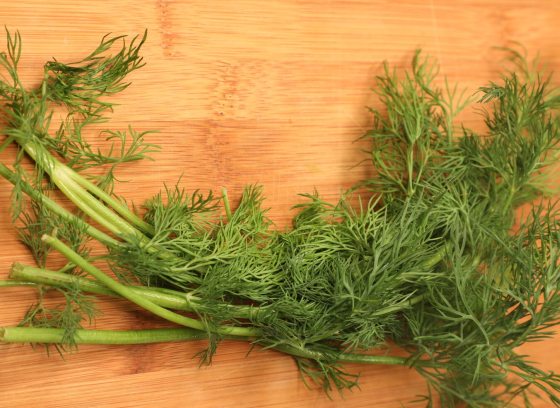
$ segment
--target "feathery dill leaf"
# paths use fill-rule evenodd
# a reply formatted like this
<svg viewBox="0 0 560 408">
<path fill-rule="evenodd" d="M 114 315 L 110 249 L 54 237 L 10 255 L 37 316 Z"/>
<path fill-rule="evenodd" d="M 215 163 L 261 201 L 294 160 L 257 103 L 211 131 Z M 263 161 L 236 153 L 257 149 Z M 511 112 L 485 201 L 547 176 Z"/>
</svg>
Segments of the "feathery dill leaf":
<svg viewBox="0 0 560 408">
<path fill-rule="evenodd" d="M 63 304 L 51 309 L 40 299 L 21 323 L 27 327 L 64 329 L 62 346 L 76 346 L 76 332 L 95 315 L 90 296 L 85 295 L 80 285 L 127 298 L 155 315 L 206 333 L 209 343 L 200 361 L 209 363 L 221 340 L 233 337 L 293 355 L 303 377 L 327 391 L 356 387 L 358 377 L 346 371 L 342 361 L 409 365 L 425 377 L 428 386 L 427 405 L 485 407 L 506 406 L 519 397 L 528 407 L 538 391 L 559 407 L 560 376 L 541 370 L 516 350 L 522 344 L 550 337 L 560 321 L 560 219 L 554 207 L 533 203 L 531 215 L 514 231 L 515 209 L 547 193 L 545 167 L 556 158 L 560 136 L 558 111 L 560 99 L 550 77 L 540 73 L 514 49 L 508 55 L 515 68 L 480 90 L 477 96 L 487 131 L 483 135 L 456 123 L 458 114 L 476 100 L 445 81 L 439 86 L 437 61 L 415 52 L 410 71 L 403 74 L 386 66 L 375 82 L 382 109 L 372 109 L 373 127 L 365 136 L 373 142 L 369 157 L 377 173 L 357 184 L 367 190 L 360 198 L 347 193 L 334 203 L 325 202 L 318 192 L 304 195 L 308 201 L 298 206 L 291 231 L 277 231 L 267 216 L 261 187 L 247 186 L 237 206 L 232 206 L 225 191 L 219 199 L 212 193 L 188 192 L 176 184 L 146 202 L 143 219 L 112 191 L 117 166 L 148 157 L 158 149 L 146 140 L 149 132 L 105 130 L 99 134 L 107 144 L 104 151 L 88 141 L 87 128 L 105 123 L 113 105 L 105 98 L 128 87 L 127 75 L 144 65 L 139 53 L 147 35 L 125 42 L 125 38 L 105 36 L 91 55 L 69 65 L 55 60 L 44 65 L 44 80 L 36 89 L 26 89 L 17 76 L 22 37 L 8 33 L 7 52 L 0 53 L 0 100 L 7 124 L 1 150 L 14 143 L 19 147 L 11 170 L 1 172 L 13 184 L 12 217 L 22 223 L 20 234 L 41 267 L 46 265 L 51 244 L 69 259 L 68 265 L 48 277 L 64 298 Z M 406 350 L 408 357 L 374 356 L 363 352 L 386 348 L 388 340 Z M 56 187 L 79 209 L 67 211 L 50 199 L 49 190 Z M 108 250 L 100 258 L 89 257 L 88 239 L 97 238 Z M 62 107 L 67 115 L 53 133 L 53 111 Z M 98 281 L 68 280 L 67 274 L 92 274 Z M 114 272 L 115 280 L 92 264 L 101 260 Z M 34 172 L 24 170 L 24 155 L 36 162 Z M 169 302 L 192 314 L 193 318 L 170 311 Z M 107 233 L 92 228 L 89 220 L 97 222 Z M 99 166 L 103 174 L 87 172 Z M 172 296 L 163 302 L 158 295 Z"/>
</svg>

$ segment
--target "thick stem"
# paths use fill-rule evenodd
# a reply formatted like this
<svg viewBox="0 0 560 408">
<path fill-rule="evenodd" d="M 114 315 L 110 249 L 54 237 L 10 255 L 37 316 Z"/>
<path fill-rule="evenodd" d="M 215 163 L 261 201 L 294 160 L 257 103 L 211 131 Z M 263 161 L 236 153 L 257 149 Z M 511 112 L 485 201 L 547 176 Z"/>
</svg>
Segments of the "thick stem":
<svg viewBox="0 0 560 408">
<path fill-rule="evenodd" d="M 140 243 L 147 252 L 162 259 L 172 259 L 176 256 L 169 252 L 149 245 L 149 239 L 140 231 L 131 225 L 93 196 L 75 180 L 80 176 L 69 168 L 55 159 L 46 149 L 34 147 L 31 142 L 27 142 L 24 147 L 30 156 L 46 171 L 62 193 L 89 217 L 111 232 L 125 240 L 133 239 L 135 243 Z M 41 200 L 50 210 L 67 220 L 84 224 L 86 233 L 110 247 L 121 245 L 119 241 L 97 229 L 63 208 L 52 200 L 38 192 L 28 185 L 23 183 L 24 192 L 37 201 Z M 4 165 L 0 165 L 0 175 L 14 184 L 17 177 Z M 189 276 L 189 281 L 194 284 L 201 282 L 197 276 Z M 149 230 L 153 233 L 153 227 L 149 225 Z M 187 280 L 187 275 L 183 274 L 182 278 Z"/>
<path fill-rule="evenodd" d="M 131 224 L 119 216 L 120 212 L 116 212 L 111 200 L 108 207 L 93 196 L 82 186 L 78 180 L 81 179 L 81 183 L 90 186 L 95 186 L 68 167 L 57 161 L 46 150 L 42 155 L 49 155 L 48 158 L 50 165 L 50 175 L 52 180 L 64 195 L 86 214 L 113 233 L 129 242 L 133 241 L 143 247 L 147 252 L 156 256 L 162 259 L 174 259 L 175 255 L 165 250 L 152 246 L 149 238 L 142 232 L 148 230 L 153 234 L 153 227 L 142 221 L 142 223 L 146 225 L 139 229 L 136 228 L 137 222 Z M 201 281 L 195 276 L 191 276 L 190 283 L 198 283 Z M 188 275 L 184 274 L 181 278 L 186 279 Z"/>
<path fill-rule="evenodd" d="M 57 288 L 63 288 L 68 285 L 75 284 L 83 291 L 100 295 L 119 297 L 117 293 L 96 281 L 81 277 L 24 265 L 17 263 L 12 266 L 9 278 L 18 280 L 18 283 L 36 284 L 49 286 Z M 193 311 L 187 296 L 173 295 L 141 286 L 128 286 L 129 290 L 141 295 L 160 306 L 180 310 L 189 311 Z M 0 281 L 8 283 L 11 281 Z"/>
<path fill-rule="evenodd" d="M 77 330 L 74 339 L 77 344 L 100 344 L 115 345 L 142 344 L 168 342 L 202 340 L 207 338 L 207 333 L 192 329 L 183 328 L 181 329 L 161 329 L 117 331 L 113 330 Z M 11 343 L 18 343 L 61 344 L 64 336 L 64 329 L 46 328 L 12 327 L 0 328 L 0 342 Z"/>
<path fill-rule="evenodd" d="M 95 330 L 83 329 L 77 330 L 74 339 L 77 344 L 123 345 L 202 340 L 207 338 L 206 332 L 185 328 L 171 328 L 169 329 L 121 330 Z M 11 343 L 61 344 L 64 336 L 64 329 L 49 328 L 3 327 L 0 331 L 0 342 Z M 341 353 L 338 357 L 338 362 L 347 363 L 396 365 L 411 366 L 410 360 L 404 357 L 392 356 L 379 356 L 359 354 Z M 273 349 L 294 356 L 321 361 L 326 357 L 320 352 L 313 351 L 303 348 L 285 345 L 272 347 Z M 420 361 L 414 361 L 414 365 L 430 366 L 429 362 Z M 225 337 L 231 340 L 251 341 L 251 338 L 243 338 L 237 337 L 231 338 Z"/>
<path fill-rule="evenodd" d="M 338 361 L 346 363 L 373 364 L 393 365 L 397 365 L 410 366 L 409 359 L 404 357 L 392 356 L 380 356 L 360 354 L 342 353 L 339 357 Z"/>
<path fill-rule="evenodd" d="M 109 289 L 146 310 L 164 319 L 177 324 L 199 330 L 208 330 L 208 327 L 199 320 L 178 314 L 162 307 L 156 304 L 131 290 L 128 286 L 122 285 L 88 262 L 78 254 L 58 239 L 44 234 L 42 240 L 57 250 L 71 262 L 81 268 L 92 276 Z M 219 326 L 216 330 L 217 334 L 225 335 L 257 337 L 261 334 L 258 329 L 246 327 Z"/>
<path fill-rule="evenodd" d="M 11 281 L 0 281 L 0 286 L 5 282 L 7 286 L 15 286 L 39 284 L 55 287 L 62 288 L 69 284 L 76 283 L 82 291 L 102 295 L 120 297 L 120 295 L 98 282 L 85 278 L 68 274 L 15 263 L 12 267 L 10 274 L 11 279 L 18 280 L 18 285 L 8 285 Z M 184 293 L 168 289 L 147 287 L 143 286 L 126 286 L 132 291 L 144 297 L 154 303 L 165 308 L 186 311 L 196 312 L 198 307 L 199 298 L 189 293 Z M 254 307 L 238 305 L 228 305 L 233 317 L 240 318 L 249 318 L 254 317 L 259 313 L 259 309 Z"/>
<path fill-rule="evenodd" d="M 439 249 L 436 251 L 434 255 L 423 263 L 423 266 L 427 269 L 433 268 L 435 266 L 440 262 L 442 261 L 445 256 L 450 250 L 451 246 L 449 242 L 444 243 L 446 244 L 441 245 Z"/>
<path fill-rule="evenodd" d="M 378 316 L 396 313 L 407 309 L 421 302 L 425 299 L 426 295 L 425 294 L 421 294 L 413 297 L 409 299 L 404 303 L 386 307 L 375 312 L 373 315 Z M 449 245 L 445 244 L 440 247 L 433 256 L 424 262 L 422 266 L 427 269 L 431 269 L 432 268 L 442 261 L 445 255 L 449 249 Z"/>
<path fill-rule="evenodd" d="M 384 315 L 396 313 L 409 308 L 419 303 L 425 299 L 425 295 L 421 294 L 411 298 L 402 304 L 398 304 L 393 306 L 389 306 L 379 310 L 374 313 L 375 316 L 379 316 Z"/>
<path fill-rule="evenodd" d="M 124 218 L 143 232 L 151 235 L 155 232 L 153 226 L 144 221 L 128 209 L 128 207 L 112 197 L 93 183 L 82 176 L 73 170 L 65 166 L 65 170 L 72 178 L 76 182 L 88 191 L 103 201 Z"/>
<path fill-rule="evenodd" d="M 70 177 L 62 164 L 57 163 L 51 173 L 51 179 L 65 196 L 69 199 L 86 214 L 105 228 L 119 236 L 133 236 L 140 239 L 145 238 L 143 234 L 90 194 Z"/>
<path fill-rule="evenodd" d="M 117 214 L 93 197 L 66 174 L 62 171 L 57 177 L 59 189 L 83 211 L 96 221 L 128 242 L 137 242 L 147 252 L 162 259 L 171 259 L 175 257 L 174 254 L 151 245 L 149 238 L 124 220 Z M 190 276 L 191 283 L 199 283 L 199 279 L 195 276 Z M 181 276 L 186 279 L 188 275 Z"/>
<path fill-rule="evenodd" d="M 93 238 L 108 246 L 115 246 L 120 245 L 120 242 L 94 227 L 88 224 L 79 217 L 73 214 L 58 204 L 53 200 L 33 188 L 27 183 L 23 181 L 19 183 L 24 193 L 28 195 L 31 199 L 42 204 L 51 211 L 65 220 L 71 222 L 76 222 L 84 226 L 85 232 Z M 14 185 L 17 181 L 17 176 L 10 170 L 4 164 L 0 163 L 0 175 Z"/>
<path fill-rule="evenodd" d="M 56 176 L 65 178 L 66 180 L 70 179 L 79 186 L 84 192 L 88 191 L 109 205 L 112 209 L 126 220 L 144 232 L 149 234 L 153 233 L 153 227 L 141 219 L 124 205 L 67 166 L 60 162 L 54 157 L 42 146 L 31 141 L 27 141 L 21 145 L 28 155 L 40 166 L 47 172 L 57 187 L 61 188 Z M 79 205 L 75 201 L 74 204 Z M 90 195 L 92 199 L 96 200 Z"/>
<path fill-rule="evenodd" d="M 226 211 L 226 216 L 228 221 L 232 219 L 232 213 L 226 188 L 222 188 L 222 200 L 224 205 L 225 213 Z"/>
<path fill-rule="evenodd" d="M 21 286 L 30 287 L 35 287 L 36 285 L 35 283 L 26 281 L 18 281 L 14 280 L 12 281 L 0 280 L 0 287 L 23 287 Z"/>
<path fill-rule="evenodd" d="M 361 354 L 345 353 L 340 353 L 338 356 L 338 362 L 350 363 L 373 364 L 396 365 L 403 365 L 407 366 L 410 365 L 408 359 L 404 357 L 390 356 L 378 356 Z M 302 348 L 289 345 L 280 345 L 273 348 L 277 350 L 294 356 L 318 360 L 324 359 L 326 357 L 320 352 L 314 351 L 301 347 Z"/>
</svg>

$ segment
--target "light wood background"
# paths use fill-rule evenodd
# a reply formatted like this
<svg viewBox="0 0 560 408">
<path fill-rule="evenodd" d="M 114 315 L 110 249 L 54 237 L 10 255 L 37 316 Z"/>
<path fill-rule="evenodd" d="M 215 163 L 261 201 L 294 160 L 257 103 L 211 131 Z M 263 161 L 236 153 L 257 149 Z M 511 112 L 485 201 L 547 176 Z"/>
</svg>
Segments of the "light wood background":
<svg viewBox="0 0 560 408">
<path fill-rule="evenodd" d="M 442 0 L 267 1 L 249 0 L 227 1 L 128 1 L 38 0 L 34 1 L 0 1 L 0 23 L 21 31 L 24 41 L 23 69 L 25 81 L 31 84 L 40 77 L 42 64 L 53 56 L 63 61 L 76 60 L 94 48 L 104 33 L 135 34 L 150 30 L 143 54 L 148 65 L 132 75 L 133 85 L 120 96 L 111 126 L 118 129 L 132 123 L 139 130 L 160 129 L 153 141 L 163 146 L 155 161 L 130 165 L 119 174 L 130 182 L 120 185 L 118 191 L 138 203 L 157 192 L 163 181 L 173 183 L 181 176 L 184 187 L 205 189 L 225 186 L 235 199 L 246 183 L 263 183 L 271 216 L 282 229 L 291 216 L 290 207 L 298 202 L 297 194 L 316 188 L 329 199 L 370 172 L 367 165 L 355 166 L 364 157 L 355 141 L 367 128 L 370 118 L 364 107 L 377 104 L 370 87 L 383 59 L 403 67 L 418 46 L 439 59 L 442 73 L 472 91 L 496 76 L 501 56 L 492 47 L 520 41 L 533 56 L 536 52 L 553 69 L 560 70 L 559 34 L 560 2 L 553 0 L 448 1 Z M 306 390 L 291 359 L 273 352 L 256 351 L 247 356 L 247 345 L 223 343 L 211 367 L 199 367 L 193 355 L 204 347 L 202 342 L 128 347 L 85 346 L 62 359 L 22 345 L 0 346 L 0 407 L 186 407 L 400 407 L 425 390 L 421 378 L 408 369 L 395 367 L 354 367 L 362 373 L 361 389 L 330 400 L 319 392 Z M 30 256 L 18 241 L 7 212 L 9 185 L 2 179 L 0 189 L 0 279 L 6 276 L 12 261 L 30 262 Z M 103 314 L 96 323 L 97 328 L 150 327 L 154 322 L 124 302 L 101 303 Z M 0 294 L 0 325 L 15 325 L 35 296 L 31 290 L 4 288 Z M 524 348 L 543 368 L 560 370 L 560 337 Z M 479 118 L 473 113 L 464 116 L 474 126 Z"/>
</svg>

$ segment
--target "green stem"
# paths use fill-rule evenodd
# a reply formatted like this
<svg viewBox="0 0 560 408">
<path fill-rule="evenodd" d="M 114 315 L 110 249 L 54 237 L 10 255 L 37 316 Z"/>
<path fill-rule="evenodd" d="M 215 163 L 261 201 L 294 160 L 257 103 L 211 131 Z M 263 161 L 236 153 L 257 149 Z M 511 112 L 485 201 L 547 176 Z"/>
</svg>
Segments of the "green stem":
<svg viewBox="0 0 560 408">
<path fill-rule="evenodd" d="M 98 330 L 80 329 L 75 332 L 75 343 L 80 344 L 125 345 L 200 340 L 207 339 L 207 333 L 187 328 L 172 328 L 168 329 L 118 330 Z M 61 344 L 64 336 L 64 329 L 49 328 L 3 327 L 0 331 L 0 342 L 9 343 L 16 343 Z M 341 353 L 338 357 L 338 362 L 347 363 L 393 365 L 411 366 L 411 361 L 405 357 L 391 356 L 380 356 L 346 353 Z M 278 351 L 294 356 L 320 361 L 325 359 L 325 354 L 294 346 L 280 345 L 272 348 Z M 432 366 L 428 361 L 416 360 L 413 365 Z M 244 338 L 236 337 L 227 339 L 251 341 L 251 338 Z"/>
<path fill-rule="evenodd" d="M 409 308 L 421 302 L 425 299 L 426 295 L 425 294 L 421 294 L 413 297 L 408 300 L 402 304 L 391 306 L 386 307 L 375 312 L 374 315 L 377 316 L 395 313 Z M 432 268 L 442 261 L 445 255 L 449 249 L 450 244 L 444 244 L 438 249 L 434 255 L 423 263 L 422 266 L 427 269 L 431 269 Z"/>
<path fill-rule="evenodd" d="M 410 366 L 410 362 L 408 358 L 395 356 L 386 356 L 388 355 L 380 356 L 360 354 L 343 353 L 339 355 L 338 361 L 346 363 L 373 364 L 393 365 L 397 365 Z"/>
<path fill-rule="evenodd" d="M 149 245 L 149 239 L 139 231 L 122 219 L 98 200 L 82 188 L 72 177 L 68 175 L 64 165 L 49 156 L 44 160 L 49 162 L 49 172 L 52 180 L 63 194 L 88 216 L 108 230 L 126 240 L 134 239 L 134 243 L 139 243 L 147 252 L 163 259 L 170 259 L 175 258 L 173 254 Z M 29 184 L 20 182 L 25 193 L 34 200 L 42 203 L 54 213 L 71 222 L 76 222 L 84 226 L 85 232 L 93 238 L 110 247 L 114 248 L 122 244 L 117 240 L 87 223 L 83 220 L 62 207 L 48 197 L 33 189 Z M 16 175 L 0 162 L 0 175 L 14 184 L 18 181 Z M 199 283 L 200 279 L 195 276 L 189 276 L 190 283 Z M 181 278 L 186 279 L 188 275 L 184 274 Z"/>
<path fill-rule="evenodd" d="M 88 191 L 106 203 L 125 219 L 132 224 L 148 234 L 153 234 L 153 227 L 144 221 L 131 211 L 124 205 L 115 199 L 91 182 L 67 166 L 58 161 L 46 148 L 32 141 L 26 141 L 22 146 L 26 153 L 51 176 L 57 187 L 61 187 L 56 179 L 57 175 L 61 178 L 63 173 L 66 180 L 70 179 L 76 183 L 85 194 Z M 90 195 L 91 199 L 97 200 Z M 73 202 L 77 205 L 79 203 Z"/>
<path fill-rule="evenodd" d="M 338 362 L 350 363 L 373 364 L 396 365 L 403 365 L 407 366 L 410 365 L 409 361 L 410 360 L 404 357 L 390 356 L 381 356 L 347 353 L 340 353 L 338 356 Z M 323 360 L 325 357 L 323 353 L 317 351 L 313 351 L 302 347 L 297 347 L 290 345 L 278 345 L 273 348 L 277 350 L 294 356 L 316 360 Z"/>
<path fill-rule="evenodd" d="M 413 180 L 414 164 L 414 143 L 407 145 L 407 166 L 408 184 L 408 188 L 407 193 L 410 197 L 414 192 Z"/>
<path fill-rule="evenodd" d="M 222 193 L 222 200 L 224 204 L 224 208 L 226 213 L 226 216 L 228 221 L 232 219 L 232 213 L 228 196 L 226 187 L 221 189 Z"/>
<path fill-rule="evenodd" d="M 119 201 L 112 197 L 96 185 L 68 167 L 65 167 L 65 171 L 71 176 L 71 178 L 88 191 L 103 201 L 124 218 L 145 233 L 152 235 L 154 234 L 154 230 L 153 226 L 147 223 L 131 211 Z"/>
<path fill-rule="evenodd" d="M 162 307 L 145 298 L 132 290 L 127 286 L 116 281 L 88 262 L 78 254 L 58 239 L 44 234 L 42 238 L 44 242 L 50 245 L 57 250 L 71 262 L 91 275 L 109 289 L 146 310 L 168 321 L 198 330 L 208 330 L 208 327 L 199 320 L 178 314 Z M 244 327 L 220 326 L 216 329 L 216 333 L 223 335 L 243 336 L 256 337 L 260 335 L 260 330 L 254 328 Z"/>
<path fill-rule="evenodd" d="M 149 253 L 162 259 L 171 259 L 176 258 L 174 254 L 165 250 L 152 246 L 148 237 L 128 223 L 81 187 L 63 172 L 57 174 L 57 185 L 64 195 L 72 201 L 83 211 L 100 224 L 125 240 L 129 242 L 135 242 Z M 190 283 L 199 283 L 200 279 L 195 276 L 190 276 Z M 188 279 L 185 273 L 181 278 Z"/>
<path fill-rule="evenodd" d="M 23 144 L 20 143 L 33 160 L 47 172 L 58 189 L 84 213 L 105 228 L 123 239 L 128 241 L 133 240 L 135 244 L 139 244 L 149 253 L 163 259 L 174 259 L 175 255 L 165 250 L 151 246 L 149 238 L 120 216 L 119 214 L 147 233 L 153 233 L 153 227 L 141 220 L 118 201 L 111 198 L 105 192 L 53 157 L 43 146 L 29 141 Z M 82 220 L 65 210 L 53 201 L 34 190 L 29 186 L 25 186 L 25 191 L 32 199 L 37 200 L 43 199 L 45 204 L 54 212 L 71 221 L 79 220 L 87 225 L 86 232 L 92 237 L 109 246 L 115 247 L 121 243 L 117 240 L 87 224 Z M 0 168 L 0 174 L 15 184 L 16 180 L 15 175 L 3 165 Z M 87 190 L 94 191 L 97 196 L 104 194 L 105 200 L 116 212 L 109 208 Z M 200 278 L 183 274 L 182 279 L 188 279 L 192 283 L 200 283 Z M 123 212 L 129 213 L 124 217 Z"/>
<path fill-rule="evenodd" d="M 74 339 L 77 344 L 97 344 L 118 345 L 141 344 L 181 341 L 203 340 L 207 338 L 207 333 L 193 329 L 183 328 L 181 329 L 166 329 L 132 330 L 119 331 L 111 330 L 88 330 L 80 329 L 76 331 Z M 0 342 L 9 343 L 53 343 L 58 344 L 62 343 L 65 329 L 47 328 L 9 327 L 0 328 Z"/>
<path fill-rule="evenodd" d="M 63 288 L 68 285 L 75 284 L 83 291 L 100 295 L 114 296 L 118 297 L 119 295 L 96 281 L 86 278 L 24 265 L 16 263 L 12 266 L 9 279 L 17 279 L 21 283 L 29 283 L 54 287 L 59 288 Z M 129 289 L 157 304 L 163 307 L 187 311 L 193 311 L 186 296 L 173 295 L 140 286 L 128 286 Z M 0 281 L 1 282 L 11 282 L 9 281 Z"/>
<path fill-rule="evenodd" d="M 197 340 L 207 338 L 206 332 L 192 329 L 151 329 L 149 330 L 123 331 L 105 330 L 78 330 L 76 337 L 76 344 L 139 344 L 146 343 Z M 62 343 L 64 329 L 17 328 L 4 328 L 4 337 L 0 328 L 0 341 L 8 342 L 33 343 Z M 399 365 L 409 365 L 407 358 L 394 356 L 377 356 L 361 354 L 340 353 L 338 361 L 348 363 Z M 186 300 L 182 301 L 174 296 L 155 292 L 145 287 L 130 287 L 130 289 L 147 298 L 162 305 L 166 304 L 170 307 L 180 308 L 187 307 Z M 65 275 L 67 284 L 73 279 L 79 279 L 79 284 L 82 289 L 89 292 L 105 295 L 117 295 L 98 283 L 87 279 Z M 320 359 L 324 357 L 321 353 L 302 348 L 286 345 L 280 345 L 273 348 L 284 353 L 300 357 L 314 359 Z M 58 273 L 41 271 L 42 279 L 35 279 L 41 283 L 50 285 L 60 283 Z M 8 286 L 35 285 L 29 282 L 0 281 L 0 286 Z M 40 268 L 25 267 L 25 272 L 17 271 L 14 275 L 26 278 L 33 268 L 37 270 Z M 196 338 L 190 337 L 196 334 Z"/>
<path fill-rule="evenodd" d="M 12 280 L 8 281 L 4 280 L 0 280 L 0 287 L 19 287 L 23 286 L 30 287 L 35 287 L 36 285 L 35 283 L 26 281 L 20 281 Z"/>
<path fill-rule="evenodd" d="M 36 190 L 30 185 L 23 180 L 19 181 L 17 180 L 17 176 L 10 170 L 4 164 L 0 163 L 0 176 L 1 176 L 14 185 L 19 183 L 24 193 L 28 195 L 31 199 L 44 205 L 55 214 L 67 221 L 72 222 L 76 222 L 84 226 L 85 232 L 93 238 L 108 246 L 116 246 L 120 245 L 120 242 L 94 227 L 88 224 L 79 217 L 62 207 L 53 200 Z"/>
<path fill-rule="evenodd" d="M 18 280 L 19 286 L 35 284 L 45 285 L 53 287 L 64 288 L 66 285 L 76 283 L 81 290 L 86 292 L 110 296 L 121 297 L 116 293 L 100 283 L 86 278 L 68 274 L 15 263 L 12 267 L 9 278 Z M 196 312 L 198 307 L 199 298 L 189 293 L 184 293 L 168 289 L 147 287 L 143 286 L 126 286 L 132 291 L 158 305 L 165 308 L 186 311 Z M 239 305 L 227 305 L 235 318 L 255 318 L 259 312 L 259 308 Z M 0 287 L 2 282 L 9 283 L 11 281 L 0 281 Z M 18 286 L 5 284 L 4 286 Z"/>
<path fill-rule="evenodd" d="M 116 214 L 81 188 L 78 186 L 72 190 L 65 191 L 59 186 L 64 194 L 69 198 L 74 192 L 78 195 L 75 201 L 77 205 L 82 207 L 83 211 L 90 215 L 92 218 L 128 242 L 133 242 L 138 245 L 148 253 L 160 258 L 164 260 L 177 258 L 174 254 L 165 250 L 151 245 L 150 239 L 141 232 L 123 220 Z M 196 276 L 183 274 L 182 278 L 192 283 L 200 283 L 200 279 Z M 69 184 L 75 183 L 73 180 L 69 180 Z"/>
<path fill-rule="evenodd" d="M 372 314 L 375 316 L 379 316 L 383 315 L 392 314 L 409 308 L 419 303 L 424 300 L 426 296 L 425 294 L 421 294 L 411 298 L 402 304 L 398 304 L 393 306 L 389 306 L 379 310 Z"/>
<path fill-rule="evenodd" d="M 51 179 L 57 186 L 63 194 L 85 213 L 98 223 L 112 232 L 119 236 L 133 236 L 140 239 L 145 238 L 143 234 L 120 217 L 119 215 L 112 211 L 85 190 L 76 182 L 71 178 L 62 164 L 57 164 L 55 169 L 51 171 Z"/>
<path fill-rule="evenodd" d="M 438 263 L 442 261 L 446 254 L 450 251 L 452 245 L 448 242 L 444 243 L 446 244 L 441 245 L 432 257 L 431 257 L 423 263 L 423 267 L 427 269 L 430 269 L 437 265 Z"/>
</svg>

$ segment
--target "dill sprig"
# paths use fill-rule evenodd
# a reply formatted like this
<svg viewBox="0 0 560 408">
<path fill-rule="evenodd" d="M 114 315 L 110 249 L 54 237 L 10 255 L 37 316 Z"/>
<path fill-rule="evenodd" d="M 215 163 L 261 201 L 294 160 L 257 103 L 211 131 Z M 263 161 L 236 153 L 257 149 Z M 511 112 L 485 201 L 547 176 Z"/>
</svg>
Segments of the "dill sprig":
<svg viewBox="0 0 560 408">
<path fill-rule="evenodd" d="M 97 149 L 88 141 L 87 128 L 104 123 L 113 106 L 105 98 L 130 86 L 125 77 L 144 64 L 139 52 L 147 35 L 127 41 L 121 36 L 106 36 L 91 54 L 76 63 L 47 62 L 41 85 L 28 90 L 17 76 L 22 37 L 7 31 L 7 51 L 0 54 L 0 100 L 6 124 L 1 150 L 15 143 L 17 151 L 11 168 L 1 163 L 0 174 L 13 185 L 11 213 L 22 238 L 35 256 L 38 267 L 15 264 L 10 275 L 15 283 L 38 285 L 40 296 L 19 327 L 0 329 L 2 341 L 56 344 L 60 351 L 83 343 L 122 344 L 208 339 L 208 347 L 199 357 L 207 363 L 223 339 L 241 340 L 292 355 L 308 384 L 316 383 L 327 392 L 355 387 L 359 378 L 345 370 L 344 363 L 409 365 L 425 377 L 428 386 L 427 405 L 484 407 L 507 406 L 518 400 L 530 407 L 537 391 L 559 407 L 560 376 L 541 370 L 516 350 L 522 344 L 550 337 L 560 321 L 559 215 L 554 206 L 543 201 L 548 191 L 545 167 L 554 161 L 560 140 L 559 95 L 550 78 L 516 50 L 506 50 L 513 67 L 470 98 L 446 81 L 439 86 L 437 61 L 415 52 L 409 72 L 401 73 L 387 66 L 375 82 L 382 109 L 372 109 L 373 127 L 365 136 L 371 140 L 370 160 L 376 172 L 332 204 L 322 199 L 319 193 L 306 194 L 289 231 L 278 231 L 269 219 L 261 186 L 247 186 L 238 203 L 231 203 L 225 190 L 220 194 L 185 191 L 178 182 L 145 202 L 143 216 L 112 192 L 118 166 L 148 157 L 159 148 L 148 141 L 149 131 L 102 130 L 107 148 Z M 185 327 L 142 331 L 101 331 L 82 328 L 96 314 L 92 300 L 98 296 L 124 297 L 153 315 Z M 480 134 L 456 122 L 458 113 L 476 103 L 488 130 Z M 64 300 L 54 309 L 42 301 L 44 286 L 56 288 Z M 406 357 L 368 353 L 386 348 L 389 342 L 406 350 Z M 514 231 L 516 209 L 525 203 L 531 210 Z M 54 251 L 68 260 L 66 265 L 54 271 L 49 257 Z M 76 208 L 61 206 L 49 193 L 57 188 Z M 99 241 L 107 250 L 95 258 L 88 251 L 90 241 Z M 55 110 L 65 112 L 56 131 L 51 124 Z M 36 166 L 30 171 L 23 164 L 26 155 Z"/>
</svg>

